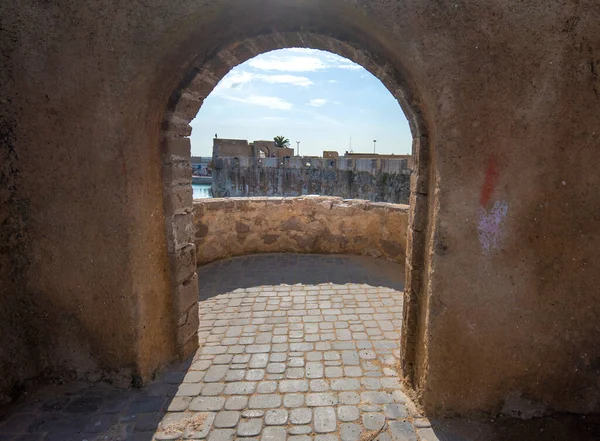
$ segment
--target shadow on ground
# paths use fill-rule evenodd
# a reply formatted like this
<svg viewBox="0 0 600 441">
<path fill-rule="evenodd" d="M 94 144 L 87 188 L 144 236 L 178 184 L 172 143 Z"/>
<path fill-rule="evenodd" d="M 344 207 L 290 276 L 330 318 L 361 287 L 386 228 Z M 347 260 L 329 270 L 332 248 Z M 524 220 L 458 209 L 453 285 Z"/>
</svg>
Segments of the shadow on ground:
<svg viewBox="0 0 600 441">
<path fill-rule="evenodd" d="M 431 431 L 438 438 L 422 438 L 422 441 L 438 440 L 443 441 L 596 441 L 600 440 L 600 415 L 591 415 L 585 416 L 564 414 L 526 420 L 511 418 L 505 418 L 482 420 L 474 420 L 462 418 L 442 419 L 431 419 Z"/>
<path fill-rule="evenodd" d="M 264 285 L 295 284 L 314 285 L 326 283 L 339 284 L 354 283 L 388 287 L 398 291 L 403 291 L 405 270 L 402 265 L 384 260 L 358 256 L 332 255 L 264 254 L 222 260 L 197 268 L 200 288 L 200 300 L 239 289 Z"/>
</svg>

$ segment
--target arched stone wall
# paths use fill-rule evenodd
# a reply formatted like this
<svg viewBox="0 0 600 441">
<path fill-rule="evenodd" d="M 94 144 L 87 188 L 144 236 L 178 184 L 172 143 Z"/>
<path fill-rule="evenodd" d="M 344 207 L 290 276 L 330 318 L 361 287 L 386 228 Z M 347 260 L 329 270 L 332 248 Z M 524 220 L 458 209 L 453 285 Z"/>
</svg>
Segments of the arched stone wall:
<svg viewBox="0 0 600 441">
<path fill-rule="evenodd" d="M 330 38 L 370 57 L 389 76 L 396 75 L 406 95 L 405 113 L 418 108 L 428 130 L 414 133 L 420 179 L 413 181 L 413 207 L 426 200 L 427 211 L 413 211 L 408 240 L 408 295 L 403 362 L 428 411 L 440 413 L 510 413 L 529 416 L 551 411 L 594 412 L 600 411 L 599 361 L 600 247 L 598 150 L 600 46 L 600 12 L 596 0 L 463 1 L 401 0 L 162 0 L 95 2 L 7 0 L 0 2 L 1 39 L 0 44 L 0 239 L 0 333 L 11 336 L 0 348 L 0 391 L 6 392 L 43 373 L 127 372 L 136 385 L 150 378 L 161 367 L 193 349 L 193 322 L 188 323 L 189 340 L 175 318 L 186 302 L 172 294 L 180 288 L 193 295 L 193 258 L 189 245 L 189 189 L 171 184 L 188 180 L 186 126 L 170 116 L 188 100 L 179 98 L 205 64 L 218 58 L 225 67 L 243 59 L 235 47 L 249 39 L 312 34 L 325 42 L 319 47 L 336 49 Z M 288 40 L 256 48 L 262 50 L 293 44 Z M 176 177 L 163 181 L 162 167 L 164 171 Z M 163 191 L 177 195 L 163 199 Z"/>
<path fill-rule="evenodd" d="M 411 188 L 411 210 L 407 257 L 408 284 L 406 289 L 405 310 L 405 328 L 403 334 L 403 363 L 405 375 L 412 380 L 414 375 L 416 338 L 420 321 L 417 303 L 417 290 L 422 284 L 427 227 L 429 163 L 428 132 L 422 111 L 400 65 L 394 66 L 380 54 L 370 52 L 355 46 L 350 42 L 337 39 L 328 35 L 308 32 L 274 32 L 242 39 L 217 50 L 216 54 L 207 59 L 202 56 L 195 59 L 191 70 L 170 98 L 161 136 L 164 150 L 163 177 L 165 208 L 179 204 L 178 194 L 185 191 L 182 186 L 188 183 L 172 179 L 179 170 L 186 173 L 191 181 L 191 173 L 188 169 L 188 158 L 172 155 L 181 153 L 182 146 L 189 152 L 188 138 L 191 133 L 190 123 L 195 117 L 203 102 L 221 79 L 234 67 L 258 55 L 272 50 L 297 47 L 325 50 L 347 58 L 362 66 L 378 78 L 398 101 L 406 115 L 414 138 L 413 147 L 414 165 Z M 192 252 L 187 241 L 192 230 L 190 214 L 191 205 L 188 198 L 186 206 L 178 206 L 178 210 L 167 210 L 165 214 L 169 250 L 173 268 L 178 268 L 182 253 Z M 195 315 L 196 306 L 189 301 L 181 305 L 178 299 L 180 294 L 176 290 L 175 295 L 179 323 L 187 324 L 179 328 L 179 342 L 191 341 L 192 326 L 186 326 Z M 196 276 L 186 267 L 187 279 L 172 278 L 177 285 L 194 286 L 197 282 Z M 427 304 L 421 304 L 420 309 L 427 309 Z M 178 201 L 174 204 L 169 202 L 174 198 Z M 178 232 L 182 233 L 186 237 L 178 237 Z"/>
</svg>

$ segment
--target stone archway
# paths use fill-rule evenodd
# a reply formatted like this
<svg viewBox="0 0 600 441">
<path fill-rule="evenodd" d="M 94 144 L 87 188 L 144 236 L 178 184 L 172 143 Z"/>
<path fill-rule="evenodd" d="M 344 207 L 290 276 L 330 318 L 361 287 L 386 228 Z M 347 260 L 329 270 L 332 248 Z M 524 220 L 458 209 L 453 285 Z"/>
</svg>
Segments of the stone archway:
<svg viewBox="0 0 600 441">
<path fill-rule="evenodd" d="M 598 317 L 600 261 L 597 257 L 599 231 L 598 112 L 589 111 L 598 107 L 599 11 L 595 0 L 568 2 L 553 0 L 466 2 L 363 0 L 159 0 L 102 2 L 91 7 L 65 2 L 6 0 L 0 4 L 3 34 L 0 76 L 0 138 L 4 153 L 0 159 L 0 238 L 0 331 L 8 337 L 0 349 L 0 396 L 43 374 L 86 371 L 121 372 L 141 384 L 171 361 L 193 350 L 195 280 L 188 177 L 185 107 L 197 108 L 199 93 L 183 94 L 209 61 L 215 63 L 212 72 L 223 72 L 253 53 L 290 45 L 310 44 L 354 59 L 386 82 L 389 76 L 400 85 L 396 93 L 414 125 L 417 177 L 414 181 L 409 263 L 404 365 L 422 395 L 424 407 L 438 413 L 480 413 L 548 411 L 596 412 L 600 409 Z"/>
<path fill-rule="evenodd" d="M 163 183 L 166 212 L 165 219 L 172 271 L 177 319 L 180 324 L 177 333 L 181 353 L 186 354 L 192 347 L 195 311 L 197 307 L 188 296 L 182 295 L 198 283 L 195 271 L 188 267 L 182 269 L 181 261 L 188 263 L 187 256 L 194 252 L 191 247 L 189 235 L 193 228 L 191 215 L 192 205 L 189 199 L 183 205 L 178 195 L 186 190 L 174 176 L 186 172 L 190 151 L 189 136 L 191 132 L 190 123 L 195 117 L 203 102 L 222 78 L 234 67 L 258 55 L 272 50 L 297 47 L 325 50 L 347 58 L 361 65 L 379 79 L 398 101 L 408 119 L 413 137 L 414 172 L 412 176 L 409 229 L 407 243 L 405 306 L 402 339 L 402 362 L 404 374 L 414 384 L 420 318 L 418 311 L 427 310 L 427 305 L 423 302 L 418 305 L 419 291 L 422 285 L 427 226 L 429 169 L 428 129 L 414 91 L 406 80 L 402 67 L 395 66 L 380 54 L 371 52 L 347 41 L 343 41 L 328 35 L 310 32 L 278 32 L 263 34 L 240 40 L 223 46 L 210 56 L 200 55 L 192 62 L 193 66 L 170 98 L 161 134 L 163 149 Z"/>
<path fill-rule="evenodd" d="M 269 148 L 267 146 L 263 145 L 259 145 L 257 148 L 257 153 L 256 151 L 257 157 L 263 158 L 267 158 L 271 157 L 271 153 Z"/>
</svg>

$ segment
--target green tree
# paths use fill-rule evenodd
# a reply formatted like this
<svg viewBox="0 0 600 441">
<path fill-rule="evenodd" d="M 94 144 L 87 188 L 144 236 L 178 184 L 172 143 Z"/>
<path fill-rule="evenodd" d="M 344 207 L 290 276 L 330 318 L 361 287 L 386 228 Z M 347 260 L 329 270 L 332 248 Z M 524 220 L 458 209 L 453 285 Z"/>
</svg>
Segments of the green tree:
<svg viewBox="0 0 600 441">
<path fill-rule="evenodd" d="M 283 136 L 277 136 L 275 137 L 274 138 L 274 143 L 275 147 L 282 148 L 287 148 L 290 146 L 290 142 L 289 139 L 288 139 Z"/>
</svg>

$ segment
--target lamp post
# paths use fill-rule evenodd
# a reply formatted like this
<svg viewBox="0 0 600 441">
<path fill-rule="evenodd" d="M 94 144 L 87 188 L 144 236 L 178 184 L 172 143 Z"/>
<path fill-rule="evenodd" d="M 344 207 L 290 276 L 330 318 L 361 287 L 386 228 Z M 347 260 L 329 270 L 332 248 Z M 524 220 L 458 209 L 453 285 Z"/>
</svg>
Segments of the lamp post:
<svg viewBox="0 0 600 441">
<path fill-rule="evenodd" d="M 299 149 L 300 141 L 296 141 L 297 145 L 297 156 L 300 156 L 300 151 Z"/>
<path fill-rule="evenodd" d="M 376 154 L 376 144 L 377 140 L 373 140 L 374 144 L 374 154 Z"/>
</svg>

